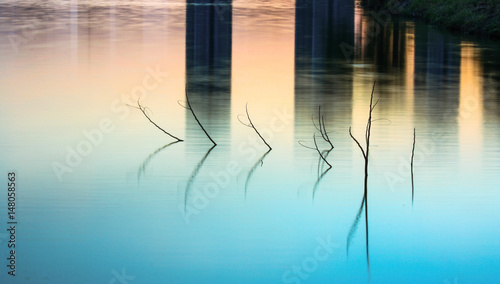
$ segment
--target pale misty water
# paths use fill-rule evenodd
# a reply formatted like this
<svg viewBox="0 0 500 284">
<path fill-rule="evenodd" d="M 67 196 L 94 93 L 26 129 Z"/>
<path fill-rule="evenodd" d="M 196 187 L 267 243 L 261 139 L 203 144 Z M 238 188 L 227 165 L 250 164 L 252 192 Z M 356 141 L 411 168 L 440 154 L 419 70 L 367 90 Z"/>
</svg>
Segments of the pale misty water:
<svg viewBox="0 0 500 284">
<path fill-rule="evenodd" d="M 216 1 L 216 6 L 200 1 L 3 1 L 0 5 L 0 93 L 1 141 L 0 171 L 6 187 L 8 171 L 17 173 L 16 277 L 7 274 L 7 189 L 2 187 L 0 214 L 1 283 L 500 283 L 500 210 L 500 139 L 500 44 L 457 36 L 397 17 L 376 19 L 349 1 Z M 364 160 L 348 129 L 362 142 L 374 80 L 377 105 L 373 113 L 368 186 L 368 215 L 363 208 Z M 312 123 L 318 119 L 318 105 L 323 113 L 325 126 L 334 147 L 327 157 L 332 169 L 320 161 L 312 139 L 315 133 L 320 151 L 330 149 Z M 162 128 L 186 141 L 168 145 L 174 140 L 153 126 L 135 106 L 138 96 L 152 119 Z M 185 105 L 185 86 L 193 109 L 218 146 L 213 147 Z M 251 128 L 246 127 L 245 105 L 254 124 L 272 147 L 270 152 Z M 416 137 L 413 203 L 409 164 L 415 127 Z"/>
</svg>

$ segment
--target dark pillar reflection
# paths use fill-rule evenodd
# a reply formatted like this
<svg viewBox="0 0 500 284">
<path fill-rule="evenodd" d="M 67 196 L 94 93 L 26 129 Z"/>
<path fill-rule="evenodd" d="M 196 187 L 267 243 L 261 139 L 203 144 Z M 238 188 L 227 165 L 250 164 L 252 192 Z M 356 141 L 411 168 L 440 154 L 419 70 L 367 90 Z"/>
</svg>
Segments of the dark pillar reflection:
<svg viewBox="0 0 500 284">
<path fill-rule="evenodd" d="M 319 104 L 326 115 L 327 128 L 332 126 L 332 119 L 341 120 L 343 125 L 349 125 L 351 117 L 352 75 L 352 68 L 341 49 L 341 44 L 354 46 L 354 0 L 318 0 L 312 1 L 296 0 L 295 54 L 295 133 L 298 139 L 312 138 L 311 113 L 317 115 Z"/>
<path fill-rule="evenodd" d="M 495 120 L 500 119 L 500 72 L 497 67 L 500 66 L 500 48 L 489 48 L 482 50 L 482 65 L 484 77 L 484 81 L 483 85 L 484 92 L 483 96 L 485 112 L 487 116 L 493 116 Z"/>
<path fill-rule="evenodd" d="M 423 25 L 417 25 L 415 32 L 415 85 L 417 90 L 415 99 L 419 101 L 420 110 L 416 110 L 420 121 L 425 122 L 425 128 L 428 133 L 432 133 L 432 139 L 436 141 L 436 146 L 435 153 L 439 153 L 442 158 L 450 163 L 458 163 L 459 156 L 455 154 L 459 152 L 458 146 L 459 136 L 458 124 L 460 89 L 460 65 L 461 61 L 460 44 L 459 38 L 438 32 Z"/>
<path fill-rule="evenodd" d="M 229 139 L 230 117 L 231 71 L 232 35 L 232 0 L 215 0 L 193 1 L 187 0 L 186 29 L 186 79 L 190 102 L 199 119 L 213 139 L 219 144 L 225 140 Z M 194 141 L 198 143 L 205 136 L 192 117 L 191 113 L 187 111 L 187 137 L 186 141 Z"/>
<path fill-rule="evenodd" d="M 432 120 L 431 124 L 436 125 L 443 123 L 451 125 L 456 125 L 456 117 L 458 114 L 459 98 L 460 76 L 460 43 L 459 39 L 453 36 L 443 34 L 434 30 L 419 25 L 416 30 L 415 61 L 415 86 L 423 86 L 425 90 L 425 110 L 429 114 L 425 116 Z"/>
</svg>

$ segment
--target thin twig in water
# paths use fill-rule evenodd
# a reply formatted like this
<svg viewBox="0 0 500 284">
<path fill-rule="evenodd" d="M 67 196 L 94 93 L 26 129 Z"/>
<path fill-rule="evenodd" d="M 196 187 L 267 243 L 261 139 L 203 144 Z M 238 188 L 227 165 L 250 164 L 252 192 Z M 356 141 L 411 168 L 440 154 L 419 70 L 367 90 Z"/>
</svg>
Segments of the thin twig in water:
<svg viewBox="0 0 500 284">
<path fill-rule="evenodd" d="M 356 143 L 361 151 L 364 158 L 365 164 L 364 170 L 365 174 L 364 183 L 364 198 L 365 216 L 366 238 L 366 244 L 367 266 L 368 274 L 370 278 L 369 246 L 368 237 L 369 234 L 368 221 L 368 169 L 369 159 L 370 139 L 371 135 L 372 115 L 373 110 L 378 103 L 378 99 L 375 103 L 373 103 L 374 91 L 376 82 L 374 82 L 370 98 L 370 102 L 369 115 L 365 131 L 365 137 L 366 149 L 363 148 L 357 139 L 353 136 L 351 130 L 351 126 L 349 129 L 349 133 L 351 137 Z"/>
<path fill-rule="evenodd" d="M 321 160 L 319 160 L 319 161 L 323 160 L 323 164 L 321 164 L 321 168 L 326 163 L 329 167 L 319 175 L 320 167 L 320 163 L 319 163 L 318 164 L 318 177 L 314 185 L 313 190 L 313 201 L 315 197 L 316 190 L 320 182 L 327 173 L 332 167 L 330 163 L 328 162 L 326 158 L 333 148 L 320 152 L 319 148 L 318 147 L 315 134 L 313 134 L 313 138 L 315 147 L 315 149 L 319 155 Z M 324 156 L 323 153 L 327 153 Z"/>
<path fill-rule="evenodd" d="M 247 178 L 245 184 L 245 199 L 247 195 L 247 189 L 251 178 L 256 169 L 259 164 L 263 165 L 263 161 L 272 149 L 272 148 L 263 137 L 256 128 L 252 121 L 248 111 L 248 104 L 246 104 L 246 113 L 248 121 L 248 123 L 244 123 L 238 116 L 238 120 L 244 125 L 248 127 L 253 128 L 256 133 L 268 148 L 268 152 L 267 150 L 261 157 L 252 167 L 247 176 Z"/>
<path fill-rule="evenodd" d="M 313 147 L 307 146 L 303 140 L 299 140 L 298 143 L 305 148 L 313 150 L 315 150 L 315 148 Z"/>
<path fill-rule="evenodd" d="M 330 150 L 334 148 L 334 147 L 328 135 L 328 133 L 326 129 L 324 115 L 321 114 L 321 106 L 318 106 L 318 127 L 314 121 L 314 117 L 311 118 L 314 126 L 320 133 L 322 137 L 330 146 Z"/>
<path fill-rule="evenodd" d="M 326 159 L 327 159 L 329 154 L 330 154 L 333 149 L 326 149 L 328 150 L 323 150 L 322 153 L 322 157 L 319 157 L 319 162 L 321 162 L 323 156 L 325 160 Z M 325 163 L 321 163 L 318 173 L 319 176 L 319 172 L 323 172 L 323 170 Z"/>
<path fill-rule="evenodd" d="M 321 112 L 321 106 L 318 106 L 318 124 L 316 124 L 313 113 L 311 116 L 311 118 L 314 128 L 319 131 L 322 138 L 326 142 L 330 145 L 330 148 L 326 150 L 320 151 L 317 142 L 316 138 L 316 134 L 313 134 L 314 147 L 307 146 L 303 141 L 299 140 L 298 143 L 302 146 L 309 149 L 315 150 L 319 155 L 318 159 L 317 170 L 317 179 L 313 187 L 313 202 L 315 197 L 315 193 L 318 186 L 322 179 L 332 167 L 330 163 L 327 161 L 327 157 L 334 148 L 334 147 L 328 135 L 328 131 L 326 129 L 325 119 Z M 325 164 L 329 167 L 323 172 L 323 167 Z"/>
<path fill-rule="evenodd" d="M 411 159 L 411 175 L 412 193 L 412 205 L 413 207 L 414 199 L 414 174 L 413 172 L 414 158 L 416 134 L 416 130 L 414 127 L 413 139 L 413 143 Z"/>
<path fill-rule="evenodd" d="M 211 137 L 207 132 L 197 117 L 190 103 L 188 93 L 188 87 L 186 83 L 185 92 L 186 99 L 187 105 L 187 107 L 184 107 L 190 110 L 193 116 L 199 125 L 206 135 L 214 145 L 215 147 L 217 144 Z"/>
<path fill-rule="evenodd" d="M 246 126 L 254 129 L 254 130 L 260 138 L 265 144 L 269 149 L 270 150 L 272 150 L 272 148 L 262 136 L 256 128 L 252 121 L 248 111 L 248 104 L 246 104 L 246 110 L 247 118 L 249 122 L 248 124 L 244 123 L 238 116 L 238 120 L 241 121 L 239 122 Z"/>
<path fill-rule="evenodd" d="M 319 149 L 316 141 L 316 137 L 314 133 L 313 135 L 313 139 L 315 147 L 315 149 L 320 156 L 321 158 L 329 167 L 327 170 L 331 169 L 332 166 L 331 165 L 322 154 Z"/>
<path fill-rule="evenodd" d="M 364 158 L 365 159 L 366 159 L 366 155 L 363 148 L 358 141 L 352 134 L 351 129 L 351 127 L 349 127 L 349 133 L 351 137 L 356 143 L 360 149 Z"/>
<path fill-rule="evenodd" d="M 139 109 L 150 122 L 159 129 L 166 134 L 171 137 L 177 140 L 177 142 L 182 142 L 183 140 L 173 135 L 166 131 L 155 123 L 149 116 L 147 113 L 148 108 L 147 107 L 143 107 L 140 103 L 140 99 L 138 99 L 137 103 L 138 107 L 133 106 L 126 104 L 130 107 L 134 108 Z"/>
</svg>

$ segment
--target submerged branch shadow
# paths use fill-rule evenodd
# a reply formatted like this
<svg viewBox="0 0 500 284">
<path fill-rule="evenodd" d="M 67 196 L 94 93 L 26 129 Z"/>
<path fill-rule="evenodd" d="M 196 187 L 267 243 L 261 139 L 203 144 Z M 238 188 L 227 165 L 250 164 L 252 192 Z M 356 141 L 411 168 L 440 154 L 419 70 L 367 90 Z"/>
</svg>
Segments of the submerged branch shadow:
<svg viewBox="0 0 500 284">
<path fill-rule="evenodd" d="M 317 178 L 312 191 L 312 198 L 314 203 L 315 195 L 316 191 L 321 181 L 325 175 L 329 172 L 332 167 L 332 165 L 328 162 L 327 158 L 330 153 L 334 148 L 333 143 L 332 143 L 328 134 L 329 133 L 326 129 L 324 114 L 321 113 L 321 106 L 318 106 L 318 124 L 315 123 L 314 114 L 310 116 L 312 121 L 314 128 L 319 131 L 324 141 L 330 145 L 330 148 L 326 150 L 320 151 L 317 142 L 316 138 L 316 134 L 313 134 L 314 147 L 310 147 L 306 145 L 301 141 L 297 141 L 300 145 L 306 148 L 314 150 L 318 153 L 319 157 L 318 156 L 317 173 Z M 325 164 L 328 165 L 328 169 L 323 170 Z"/>
<path fill-rule="evenodd" d="M 413 142 L 411 158 L 411 177 L 412 195 L 412 206 L 413 208 L 414 200 L 414 158 L 415 148 L 416 140 L 415 142 L 416 136 L 416 128 L 414 128 L 413 137 Z"/>
<path fill-rule="evenodd" d="M 266 151 L 252 167 L 249 172 L 245 183 L 245 201 L 246 199 L 248 186 L 252 176 L 256 169 L 259 163 L 263 166 L 263 161 L 272 149 L 272 148 L 263 137 L 252 122 L 248 109 L 248 102 L 245 107 L 248 123 L 243 122 L 238 115 L 237 117 L 241 124 L 245 126 L 253 129 L 264 144 L 268 147 L 268 151 Z"/>
<path fill-rule="evenodd" d="M 245 198 L 246 200 L 248 186 L 250 182 L 252 176 L 257 168 L 257 167 L 260 163 L 262 167 L 263 163 L 263 161 L 267 155 L 271 152 L 271 149 L 269 149 L 269 150 L 265 152 L 253 166 L 249 172 L 245 183 Z"/>
<path fill-rule="evenodd" d="M 313 135 L 314 145 L 315 145 L 315 149 L 319 155 L 318 166 L 318 177 L 313 188 L 312 195 L 313 200 L 314 202 L 316 190 L 319 184 L 323 178 L 329 171 L 332 167 L 330 163 L 327 160 L 327 158 L 330 153 L 333 149 L 333 144 L 330 149 L 322 151 L 320 151 L 317 144 L 315 135 Z M 323 172 L 323 167 L 326 163 L 329 167 L 324 171 Z M 322 174 L 320 176 L 320 172 L 321 170 Z M 330 143 L 329 140 L 328 138 L 328 142 Z M 323 163 L 320 162 L 323 161 Z"/>
<path fill-rule="evenodd" d="M 181 140 L 177 140 L 177 141 L 172 142 L 165 145 L 159 148 L 150 154 L 143 162 L 139 168 L 138 171 L 137 178 L 139 182 L 141 178 L 145 173 L 146 169 L 146 168 L 149 163 L 152 159 L 152 158 L 158 154 L 162 151 L 171 146 L 177 143 L 181 142 Z"/>
<path fill-rule="evenodd" d="M 184 205 L 184 210 L 186 210 L 187 206 L 188 197 L 195 179 L 206 160 L 211 152 L 216 146 L 217 145 L 213 145 L 206 153 L 203 157 L 199 162 L 193 171 L 189 179 L 185 190 Z"/>
<path fill-rule="evenodd" d="M 347 259 L 349 256 L 349 250 L 350 244 L 358 227 L 361 215 L 364 208 L 365 216 L 365 231 L 366 232 L 365 239 L 366 247 L 367 269 L 369 279 L 371 276 L 370 268 L 369 247 L 369 242 L 368 219 L 367 196 L 366 192 L 365 192 L 360 206 L 351 226 L 347 237 L 346 248 Z"/>
<path fill-rule="evenodd" d="M 363 195 L 363 198 L 361 204 L 355 217 L 351 226 L 348 234 L 347 237 L 346 249 L 347 257 L 348 259 L 349 254 L 349 250 L 350 244 L 355 233 L 356 233 L 360 218 L 363 211 L 364 206 L 365 202 L 366 195 Z"/>
</svg>

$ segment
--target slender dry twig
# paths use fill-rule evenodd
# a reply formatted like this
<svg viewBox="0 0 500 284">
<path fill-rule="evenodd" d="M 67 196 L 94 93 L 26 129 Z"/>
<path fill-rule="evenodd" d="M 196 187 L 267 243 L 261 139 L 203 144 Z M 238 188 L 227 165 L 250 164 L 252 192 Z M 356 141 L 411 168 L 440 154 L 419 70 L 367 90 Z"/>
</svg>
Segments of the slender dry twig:
<svg viewBox="0 0 500 284">
<path fill-rule="evenodd" d="M 150 122 L 159 129 L 166 134 L 171 137 L 177 140 L 177 142 L 182 142 L 183 140 L 173 135 L 166 131 L 155 123 L 149 116 L 147 113 L 148 108 L 147 107 L 143 107 L 140 103 L 140 99 L 138 99 L 137 102 L 138 107 L 133 106 L 126 104 L 130 107 L 134 108 L 139 109 Z"/>
<path fill-rule="evenodd" d="M 325 141 L 329 143 L 330 146 L 330 150 L 334 148 L 334 147 L 328 135 L 328 133 L 326 129 L 324 115 L 322 115 L 321 118 L 323 132 L 322 135 Z"/>
<path fill-rule="evenodd" d="M 313 187 L 313 201 L 314 199 L 316 190 L 319 184 L 323 178 L 332 167 L 332 165 L 327 161 L 327 157 L 334 148 L 334 147 L 328 135 L 328 131 L 326 129 L 325 119 L 323 114 L 321 112 L 321 106 L 318 106 L 318 124 L 316 124 L 313 113 L 311 116 L 312 123 L 315 129 L 319 131 L 322 138 L 326 142 L 330 145 L 329 149 L 321 151 L 318 146 L 316 138 L 316 134 L 314 132 L 313 137 L 314 147 L 307 146 L 303 141 L 299 140 L 298 143 L 302 146 L 309 149 L 315 150 L 319 155 L 318 159 L 317 172 L 317 179 Z M 323 167 L 325 164 L 329 167 L 323 172 Z"/>
<path fill-rule="evenodd" d="M 314 200 L 317 187 L 323 178 L 328 172 L 332 167 L 330 163 L 328 162 L 326 158 L 332 150 L 334 148 L 320 152 L 319 148 L 318 147 L 315 134 L 313 134 L 313 137 L 315 148 L 320 157 L 320 159 L 318 162 L 318 177 L 314 185 L 313 190 L 313 200 Z M 320 174 L 319 175 L 320 169 L 324 164 L 328 164 L 328 168 Z M 324 163 L 320 165 L 320 164 L 321 159 Z M 323 153 L 327 153 L 324 156 Z"/>
<path fill-rule="evenodd" d="M 415 144 L 416 134 L 416 130 L 414 127 L 413 139 L 413 143 L 411 159 L 411 175 L 412 193 L 412 205 L 413 207 L 414 199 L 414 175 L 413 170 L 414 160 Z"/>
<path fill-rule="evenodd" d="M 215 147 L 217 144 L 211 137 L 207 132 L 197 117 L 190 103 L 188 93 L 188 87 L 186 83 L 185 92 L 186 99 L 187 105 L 187 107 L 184 107 L 190 110 L 193 116 L 198 124 L 204 132 L 206 135 L 214 145 Z"/>
<path fill-rule="evenodd" d="M 328 135 L 328 131 L 326 129 L 324 115 L 321 114 L 321 106 L 318 106 L 318 125 L 316 125 L 313 114 L 311 117 L 314 127 L 319 131 L 323 139 L 326 142 L 330 145 L 330 149 L 333 149 L 334 147 Z"/>
<path fill-rule="evenodd" d="M 366 147 L 364 150 L 363 148 L 357 139 L 353 136 L 351 130 L 351 126 L 349 129 L 349 133 L 351 137 L 355 142 L 358 146 L 361 151 L 364 158 L 365 164 L 364 170 L 365 174 L 364 181 L 364 204 L 365 216 L 366 238 L 366 244 L 367 266 L 368 274 L 370 278 L 369 246 L 368 237 L 369 234 L 368 221 L 368 169 L 369 159 L 370 141 L 371 133 L 372 117 L 372 113 L 375 107 L 379 103 L 378 99 L 375 103 L 373 103 L 374 91 L 376 84 L 376 82 L 374 82 L 370 98 L 370 102 L 369 113 L 368 119 L 365 131 L 365 139 Z"/>
<path fill-rule="evenodd" d="M 315 148 L 313 147 L 308 146 L 304 143 L 306 142 L 302 140 L 299 140 L 298 143 L 305 148 L 313 150 L 315 150 Z"/>
<path fill-rule="evenodd" d="M 193 171 L 188 181 L 185 192 L 184 205 L 184 210 L 186 210 L 187 206 L 188 197 L 195 179 L 203 165 L 208 157 L 210 153 L 215 147 L 217 145 L 213 145 L 206 153 L 197 165 Z"/>
<path fill-rule="evenodd" d="M 237 117 L 240 122 L 241 123 L 246 126 L 254 129 L 254 130 L 260 138 L 268 148 L 268 152 L 267 150 L 261 157 L 252 167 L 247 176 L 247 178 L 245 184 L 245 199 L 247 194 L 247 189 L 252 176 L 256 169 L 260 163 L 262 167 L 263 161 L 272 149 L 272 148 L 263 137 L 256 128 L 252 121 L 248 111 L 248 104 L 246 104 L 246 113 L 248 121 L 248 123 L 244 123 L 240 118 L 239 116 Z"/>
<path fill-rule="evenodd" d="M 366 159 L 366 155 L 363 148 L 358 141 L 352 134 L 351 129 L 351 127 L 349 127 L 349 133 L 351 137 L 356 143 L 360 149 L 364 158 L 365 159 Z"/>
<path fill-rule="evenodd" d="M 327 161 L 325 157 L 324 158 L 318 147 L 315 134 L 313 134 L 313 140 L 315 145 L 315 149 L 320 156 L 323 161 L 329 166 L 328 170 L 332 168 L 331 164 Z"/>
<path fill-rule="evenodd" d="M 238 115 L 238 119 L 240 122 L 241 123 L 246 126 L 254 129 L 254 130 L 260 138 L 265 144 L 269 149 L 270 150 L 272 150 L 272 148 L 262 136 L 256 128 L 252 121 L 248 111 L 248 104 L 246 104 L 246 110 L 247 118 L 249 122 L 248 124 L 243 122 Z"/>
<path fill-rule="evenodd" d="M 326 159 L 327 159 L 329 154 L 330 154 L 333 149 L 326 149 L 328 150 L 323 150 L 322 153 L 322 157 L 319 157 L 318 162 L 321 162 L 323 156 L 325 160 Z M 319 172 L 323 172 L 323 170 L 325 163 L 321 163 L 318 173 L 319 176 Z"/>
<path fill-rule="evenodd" d="M 349 129 L 349 133 L 351 137 L 355 142 L 358 146 L 360 150 L 361 151 L 365 161 L 365 177 L 364 188 L 365 194 L 367 191 L 368 171 L 369 153 L 370 147 L 369 149 L 370 143 L 371 130 L 372 120 L 372 114 L 373 110 L 378 103 L 378 100 L 373 104 L 374 91 L 376 82 L 375 84 L 375 81 L 371 93 L 370 102 L 369 115 L 366 127 L 365 134 L 366 149 L 363 149 L 363 148 L 359 142 L 352 134 L 351 127 Z"/>
</svg>

